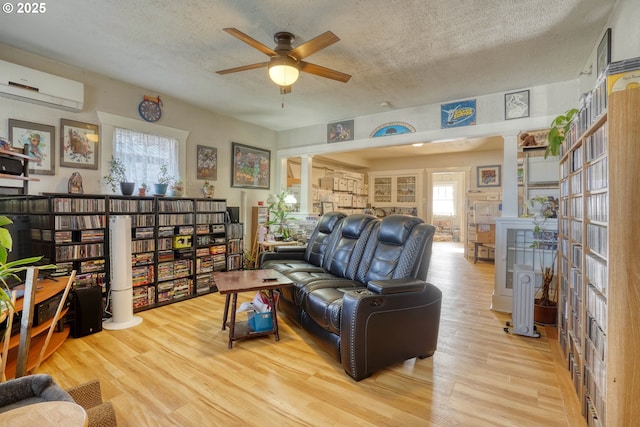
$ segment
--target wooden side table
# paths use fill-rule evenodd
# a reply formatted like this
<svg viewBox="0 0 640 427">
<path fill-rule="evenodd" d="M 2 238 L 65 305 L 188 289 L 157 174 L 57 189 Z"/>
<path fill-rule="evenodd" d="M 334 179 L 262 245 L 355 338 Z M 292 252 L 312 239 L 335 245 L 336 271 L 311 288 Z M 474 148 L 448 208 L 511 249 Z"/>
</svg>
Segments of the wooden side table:
<svg viewBox="0 0 640 427">
<path fill-rule="evenodd" d="M 246 270 L 219 272 L 214 272 L 213 276 L 217 287 L 220 294 L 226 295 L 225 305 L 222 326 L 222 331 L 229 325 L 229 337 L 228 348 L 232 349 L 233 341 L 270 334 L 275 334 L 275 340 L 279 342 L 279 335 L 274 293 L 274 289 L 289 286 L 293 283 L 283 275 L 272 269 L 264 269 L 262 270 Z M 248 322 L 236 322 L 237 296 L 239 292 L 253 292 L 267 290 L 273 324 L 273 329 L 261 331 L 252 331 L 249 327 Z M 229 322 L 229 310 L 231 310 L 231 318 Z M 276 279 L 266 281 L 265 279 Z"/>
</svg>

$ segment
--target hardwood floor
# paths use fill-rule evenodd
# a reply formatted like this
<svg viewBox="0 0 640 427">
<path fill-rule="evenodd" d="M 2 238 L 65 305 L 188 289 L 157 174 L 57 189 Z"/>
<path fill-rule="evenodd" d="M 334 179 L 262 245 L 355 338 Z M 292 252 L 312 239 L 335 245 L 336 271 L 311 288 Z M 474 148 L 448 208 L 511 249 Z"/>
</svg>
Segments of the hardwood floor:
<svg viewBox="0 0 640 427">
<path fill-rule="evenodd" d="M 102 332 L 79 339 L 69 339 L 38 371 L 51 374 L 62 387 L 69 387 L 94 378 L 100 378 L 104 398 L 114 404 L 120 426 L 472 426 L 584 426 L 566 369 L 553 361 L 560 358 L 557 343 L 548 339 L 543 327 L 540 339 L 509 335 L 502 330 L 508 315 L 489 310 L 493 285 L 493 265 L 488 263 L 470 264 L 463 259 L 461 244 L 435 243 L 429 279 L 443 291 L 444 296 L 438 349 L 432 359 L 414 359 L 377 373 L 361 382 L 355 382 L 343 372 L 342 367 L 314 344 L 304 331 L 288 323 L 285 316 L 280 317 L 280 341 L 276 343 L 272 336 L 237 342 L 232 350 L 227 349 L 228 331 L 221 330 L 224 297 L 216 293 L 141 313 L 143 324 L 127 330 Z"/>
</svg>

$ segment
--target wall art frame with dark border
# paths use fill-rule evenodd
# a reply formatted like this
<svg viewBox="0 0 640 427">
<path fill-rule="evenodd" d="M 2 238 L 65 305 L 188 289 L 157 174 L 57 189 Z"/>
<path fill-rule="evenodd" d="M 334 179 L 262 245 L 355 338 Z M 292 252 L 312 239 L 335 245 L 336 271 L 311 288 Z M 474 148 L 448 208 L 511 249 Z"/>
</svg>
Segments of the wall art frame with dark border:
<svg viewBox="0 0 640 427">
<path fill-rule="evenodd" d="M 521 91 L 513 92 L 505 94 L 505 120 L 515 119 L 529 117 L 530 115 L 530 90 L 523 90 Z"/>
<path fill-rule="evenodd" d="M 23 150 L 25 144 L 29 144 L 29 155 L 31 158 L 29 162 L 29 173 L 43 175 L 55 175 L 55 148 L 56 143 L 54 126 L 35 123 L 13 119 L 9 119 L 8 123 L 9 129 L 9 139 L 12 143 L 12 148 Z"/>
<path fill-rule="evenodd" d="M 271 151 L 234 142 L 232 142 L 232 151 L 231 186 L 241 188 L 270 189 L 270 161 Z"/>
<path fill-rule="evenodd" d="M 501 187 L 501 165 L 487 165 L 485 166 L 477 166 L 477 188 L 494 187 Z"/>
<path fill-rule="evenodd" d="M 598 46 L 597 50 L 596 63 L 597 77 L 599 77 L 605 70 L 611 61 L 611 28 L 608 28 L 605 32 Z"/>
<path fill-rule="evenodd" d="M 97 170 L 99 163 L 99 142 L 100 137 L 98 125 L 65 119 L 60 119 L 60 166 L 65 167 Z"/>
</svg>

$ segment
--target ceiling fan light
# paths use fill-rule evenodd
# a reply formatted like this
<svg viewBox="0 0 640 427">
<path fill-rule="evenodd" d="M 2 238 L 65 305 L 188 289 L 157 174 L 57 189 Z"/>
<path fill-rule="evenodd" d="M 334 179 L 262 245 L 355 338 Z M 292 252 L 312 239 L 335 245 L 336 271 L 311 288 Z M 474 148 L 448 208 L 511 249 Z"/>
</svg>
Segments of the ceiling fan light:
<svg viewBox="0 0 640 427">
<path fill-rule="evenodd" d="M 296 82 L 299 76 L 298 63 L 289 57 L 276 57 L 271 60 L 269 64 L 269 76 L 274 83 L 280 86 L 289 86 Z"/>
</svg>

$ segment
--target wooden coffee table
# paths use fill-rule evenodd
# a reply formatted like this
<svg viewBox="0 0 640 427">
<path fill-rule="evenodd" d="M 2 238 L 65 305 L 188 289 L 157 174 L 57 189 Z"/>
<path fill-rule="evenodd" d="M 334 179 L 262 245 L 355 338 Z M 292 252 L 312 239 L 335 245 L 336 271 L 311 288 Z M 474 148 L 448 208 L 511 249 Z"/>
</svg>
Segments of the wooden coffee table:
<svg viewBox="0 0 640 427">
<path fill-rule="evenodd" d="M 262 270 L 243 270 L 213 273 L 214 280 L 220 294 L 226 295 L 222 329 L 225 330 L 227 325 L 229 326 L 229 339 L 228 348 L 232 349 L 233 341 L 271 334 L 275 334 L 275 340 L 279 342 L 279 335 L 274 293 L 274 289 L 292 285 L 291 281 L 283 275 L 272 269 L 264 269 Z M 266 290 L 269 303 L 272 309 L 271 314 L 274 328 L 262 331 L 252 331 L 249 327 L 248 322 L 236 322 L 237 296 L 239 292 L 254 292 Z M 228 323 L 229 309 L 231 310 L 231 318 Z M 231 299 L 231 307 L 228 306 Z"/>
</svg>

